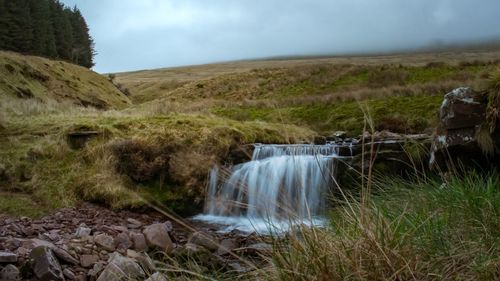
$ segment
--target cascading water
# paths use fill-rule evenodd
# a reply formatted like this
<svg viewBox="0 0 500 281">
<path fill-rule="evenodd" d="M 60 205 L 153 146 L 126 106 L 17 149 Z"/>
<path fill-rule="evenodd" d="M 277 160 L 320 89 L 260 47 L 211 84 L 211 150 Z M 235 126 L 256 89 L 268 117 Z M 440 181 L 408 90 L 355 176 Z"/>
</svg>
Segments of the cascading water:
<svg viewBox="0 0 500 281">
<path fill-rule="evenodd" d="M 290 145 L 262 145 L 258 144 L 255 148 L 251 161 L 233 167 L 228 171 L 215 166 L 210 173 L 207 199 L 205 205 L 205 213 L 194 218 L 196 219 L 226 225 L 225 232 L 234 229 L 247 232 L 258 231 L 256 232 L 283 231 L 290 227 L 290 223 L 297 223 L 314 224 L 320 222 L 333 181 L 338 153 L 337 146 L 332 144 L 322 145 L 308 145 L 304 144 Z"/>
</svg>

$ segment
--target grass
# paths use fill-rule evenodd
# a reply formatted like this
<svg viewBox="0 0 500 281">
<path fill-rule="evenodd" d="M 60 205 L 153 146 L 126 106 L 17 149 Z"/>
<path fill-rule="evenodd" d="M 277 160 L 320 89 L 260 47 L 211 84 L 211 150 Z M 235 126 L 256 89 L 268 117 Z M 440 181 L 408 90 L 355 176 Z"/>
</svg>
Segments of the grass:
<svg viewBox="0 0 500 281">
<path fill-rule="evenodd" d="M 4 99 L 13 97 L 27 99 L 36 99 L 42 102 L 67 102 L 84 106 L 89 106 L 107 109 L 121 109 L 129 106 L 131 102 L 128 98 L 121 93 L 107 78 L 92 71 L 86 68 L 64 62 L 51 60 L 33 56 L 24 56 L 16 53 L 0 51 L 0 100 L 2 104 L 6 102 Z"/>
<path fill-rule="evenodd" d="M 360 106 L 360 102 L 353 101 L 349 102 L 341 102 L 330 104 L 317 104 L 298 106 L 291 106 L 279 108 L 267 107 L 216 107 L 211 110 L 216 115 L 237 120 L 259 120 L 269 122 L 280 122 L 300 125 L 306 127 L 312 128 L 319 133 L 328 135 L 337 130 L 343 130 L 354 136 L 361 134 L 363 127 L 363 115 Z M 435 115 L 442 101 L 442 97 L 438 95 L 420 95 L 407 97 L 392 97 L 369 100 L 361 102 L 370 108 L 377 128 L 381 130 L 385 129 L 403 133 L 417 133 L 432 129 L 437 121 Z"/>
<path fill-rule="evenodd" d="M 377 183 L 384 188 L 364 205 L 356 201 L 338 207 L 330 214 L 331 222 L 327 229 L 302 229 L 300 235 L 292 236 L 287 240 L 276 240 L 272 260 L 270 280 L 494 280 L 500 277 L 500 226 L 498 218 L 500 214 L 500 178 L 497 172 L 487 175 L 469 174 L 459 177 L 453 177 L 445 183 L 438 179 L 429 179 L 420 183 L 410 180 L 387 179 Z"/>
<path fill-rule="evenodd" d="M 258 142 L 269 143 L 287 143 L 306 140 L 314 135 L 313 131 L 293 126 L 285 127 L 280 124 L 253 122 L 239 122 L 212 116 L 188 114 L 171 114 L 154 116 L 117 112 L 74 111 L 57 114 L 34 115 L 37 117 L 20 117 L 10 116 L 4 131 L 0 132 L 2 147 L 0 151 L 1 164 L 7 167 L 9 178 L 7 191 L 28 193 L 33 199 L 46 205 L 49 210 L 73 205 L 81 200 L 103 203 L 114 208 L 135 208 L 143 206 L 142 197 L 153 197 L 180 213 L 191 213 L 201 208 L 207 171 L 217 162 L 223 161 L 231 150 L 242 144 Z M 168 172 L 168 178 L 163 178 L 155 172 L 149 177 L 134 177 L 137 173 L 136 167 L 142 167 L 140 173 L 150 173 L 151 165 L 155 160 L 141 158 L 131 162 L 133 169 L 118 169 L 120 163 L 127 163 L 131 160 L 123 161 L 121 153 L 115 151 L 113 147 L 122 145 L 125 151 L 130 147 L 124 140 L 140 142 L 136 155 L 144 155 L 145 151 L 157 151 L 159 155 L 165 155 L 168 160 L 161 169 Z M 83 131 L 98 131 L 98 137 L 92 138 L 83 149 L 72 149 L 67 142 L 68 132 Z M 162 193 L 162 197 L 153 196 Z M 170 149 L 162 151 L 165 146 Z"/>
</svg>

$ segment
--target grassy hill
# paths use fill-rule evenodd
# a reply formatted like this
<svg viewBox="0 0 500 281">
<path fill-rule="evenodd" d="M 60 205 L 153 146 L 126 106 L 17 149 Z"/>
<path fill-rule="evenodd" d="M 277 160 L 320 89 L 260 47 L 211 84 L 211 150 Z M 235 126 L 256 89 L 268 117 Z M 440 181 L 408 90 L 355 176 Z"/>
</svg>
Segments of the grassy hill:
<svg viewBox="0 0 500 281">
<path fill-rule="evenodd" d="M 345 130 L 354 134 L 360 133 L 363 119 L 360 103 L 368 106 L 379 130 L 385 129 L 406 133 L 429 131 L 434 127 L 435 113 L 444 94 L 454 88 L 467 85 L 480 85 L 489 72 L 498 67 L 500 59 L 500 51 L 416 54 L 372 57 L 351 57 L 250 61 L 143 71 L 117 74 L 117 82 L 129 90 L 131 100 L 142 109 L 153 111 L 205 112 L 237 120 L 256 120 L 300 125 L 313 129 L 320 134 L 328 135 L 337 130 Z"/>
<path fill-rule="evenodd" d="M 377 128 L 400 132 L 432 132 L 437 110 L 445 93 L 455 87 L 467 85 L 480 85 L 488 74 L 499 66 L 500 52 L 491 51 L 475 53 L 449 53 L 367 57 L 250 61 L 134 72 L 116 74 L 114 86 L 107 77 L 68 63 L 0 51 L 0 187 L 3 197 L 0 212 L 25 213 L 72 205 L 83 199 L 100 202 L 115 207 L 137 207 L 143 205 L 142 197 L 154 198 L 178 211 L 191 212 L 190 207 L 200 207 L 208 171 L 213 164 L 226 162 L 233 152 L 244 145 L 256 142 L 273 143 L 289 143 L 309 141 L 318 134 L 328 135 L 337 130 L 345 130 L 354 135 L 361 133 L 364 117 L 363 109 L 369 111 Z M 72 137 L 90 133 L 82 139 L 83 145 L 75 147 Z M 129 97 L 123 95 L 117 87 L 131 91 Z"/>
<path fill-rule="evenodd" d="M 122 93 L 104 76 L 83 67 L 60 61 L 56 61 L 34 56 L 26 56 L 10 52 L 0 51 L 0 98 L 3 104 L 14 99 L 32 99 L 41 102 L 48 102 L 55 101 L 60 103 L 65 102 L 72 104 L 84 106 L 89 106 L 102 109 L 121 109 L 130 105 L 130 100 Z"/>
</svg>

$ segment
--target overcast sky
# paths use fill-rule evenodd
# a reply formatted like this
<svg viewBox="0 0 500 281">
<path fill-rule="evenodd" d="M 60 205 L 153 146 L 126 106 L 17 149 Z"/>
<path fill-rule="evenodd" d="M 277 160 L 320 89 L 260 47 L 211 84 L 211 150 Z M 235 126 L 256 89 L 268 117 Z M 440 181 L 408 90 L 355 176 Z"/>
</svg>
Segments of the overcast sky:
<svg viewBox="0 0 500 281">
<path fill-rule="evenodd" d="M 114 72 L 205 63 L 232 60 L 286 55 L 331 54 L 388 51 L 398 49 L 424 46 L 435 43 L 500 38 L 500 0 L 495 0 L 61 0 L 69 6 L 77 5 L 86 19 L 95 42 L 97 53 L 95 70 L 99 72 Z"/>
</svg>

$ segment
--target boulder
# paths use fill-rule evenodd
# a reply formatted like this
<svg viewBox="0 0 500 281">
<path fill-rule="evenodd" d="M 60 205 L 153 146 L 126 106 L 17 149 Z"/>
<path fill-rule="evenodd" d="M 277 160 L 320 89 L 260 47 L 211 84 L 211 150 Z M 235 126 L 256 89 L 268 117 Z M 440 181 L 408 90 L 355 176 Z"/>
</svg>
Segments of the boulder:
<svg viewBox="0 0 500 281">
<path fill-rule="evenodd" d="M 141 252 L 141 251 L 145 251 L 147 248 L 147 243 L 145 237 L 142 233 L 130 233 L 130 238 L 132 242 L 134 250 Z"/>
<path fill-rule="evenodd" d="M 116 265 L 112 263 L 111 263 L 106 266 L 106 267 L 99 276 L 100 277 L 96 280 L 99 281 L 119 281 L 123 280 L 127 277 L 125 273 Z"/>
<path fill-rule="evenodd" d="M 114 240 L 115 244 L 116 250 L 117 251 L 123 254 L 126 254 L 127 250 L 128 249 L 132 246 L 132 242 L 129 237 L 129 235 L 123 232 L 116 236 Z"/>
<path fill-rule="evenodd" d="M 459 162 L 466 165 L 473 163 L 481 166 L 489 161 L 482 152 L 478 142 L 478 138 L 482 125 L 486 123 L 486 119 L 487 97 L 483 94 L 475 92 L 470 88 L 463 87 L 456 89 L 445 95 L 439 111 L 439 124 L 434 136 L 431 147 L 430 164 L 431 168 L 435 168 L 441 171 L 446 171 L 450 164 L 455 166 Z M 488 131 L 485 137 L 490 138 Z"/>
<path fill-rule="evenodd" d="M 168 228 L 166 224 L 162 223 L 156 223 L 158 224 L 153 224 L 146 227 L 143 231 L 143 233 L 146 239 L 148 246 L 152 247 L 156 247 L 168 253 L 173 250 L 173 244 L 170 238 Z"/>
<path fill-rule="evenodd" d="M 109 260 L 108 259 L 108 264 L 114 264 L 123 272 L 124 272 L 127 277 L 136 279 L 145 277 L 145 273 L 140 266 L 134 259 L 127 257 L 125 257 L 120 254 L 115 252 L 111 254 Z"/>
<path fill-rule="evenodd" d="M 94 238 L 94 242 L 99 246 L 104 249 L 111 252 L 115 250 L 116 249 L 115 244 L 113 237 L 103 233 L 103 234 L 96 235 Z"/>
<path fill-rule="evenodd" d="M 50 248 L 46 246 L 38 246 L 33 249 L 30 254 L 31 262 L 32 269 L 35 276 L 41 281 L 56 281 L 65 280 L 63 275 L 61 266 Z"/>
<path fill-rule="evenodd" d="M 219 248 L 219 244 L 217 239 L 212 235 L 210 233 L 197 231 L 199 232 L 194 232 L 190 237 L 188 241 L 188 243 L 189 243 L 201 246 L 211 251 L 215 251 Z"/>
<path fill-rule="evenodd" d="M 0 263 L 16 263 L 18 259 L 18 258 L 17 254 L 9 252 L 6 252 L 0 251 Z"/>
<path fill-rule="evenodd" d="M 20 273 L 19 269 L 15 266 L 11 264 L 9 264 L 3 268 L 0 272 L 0 280 L 3 281 L 16 281 L 21 280 Z"/>
</svg>

